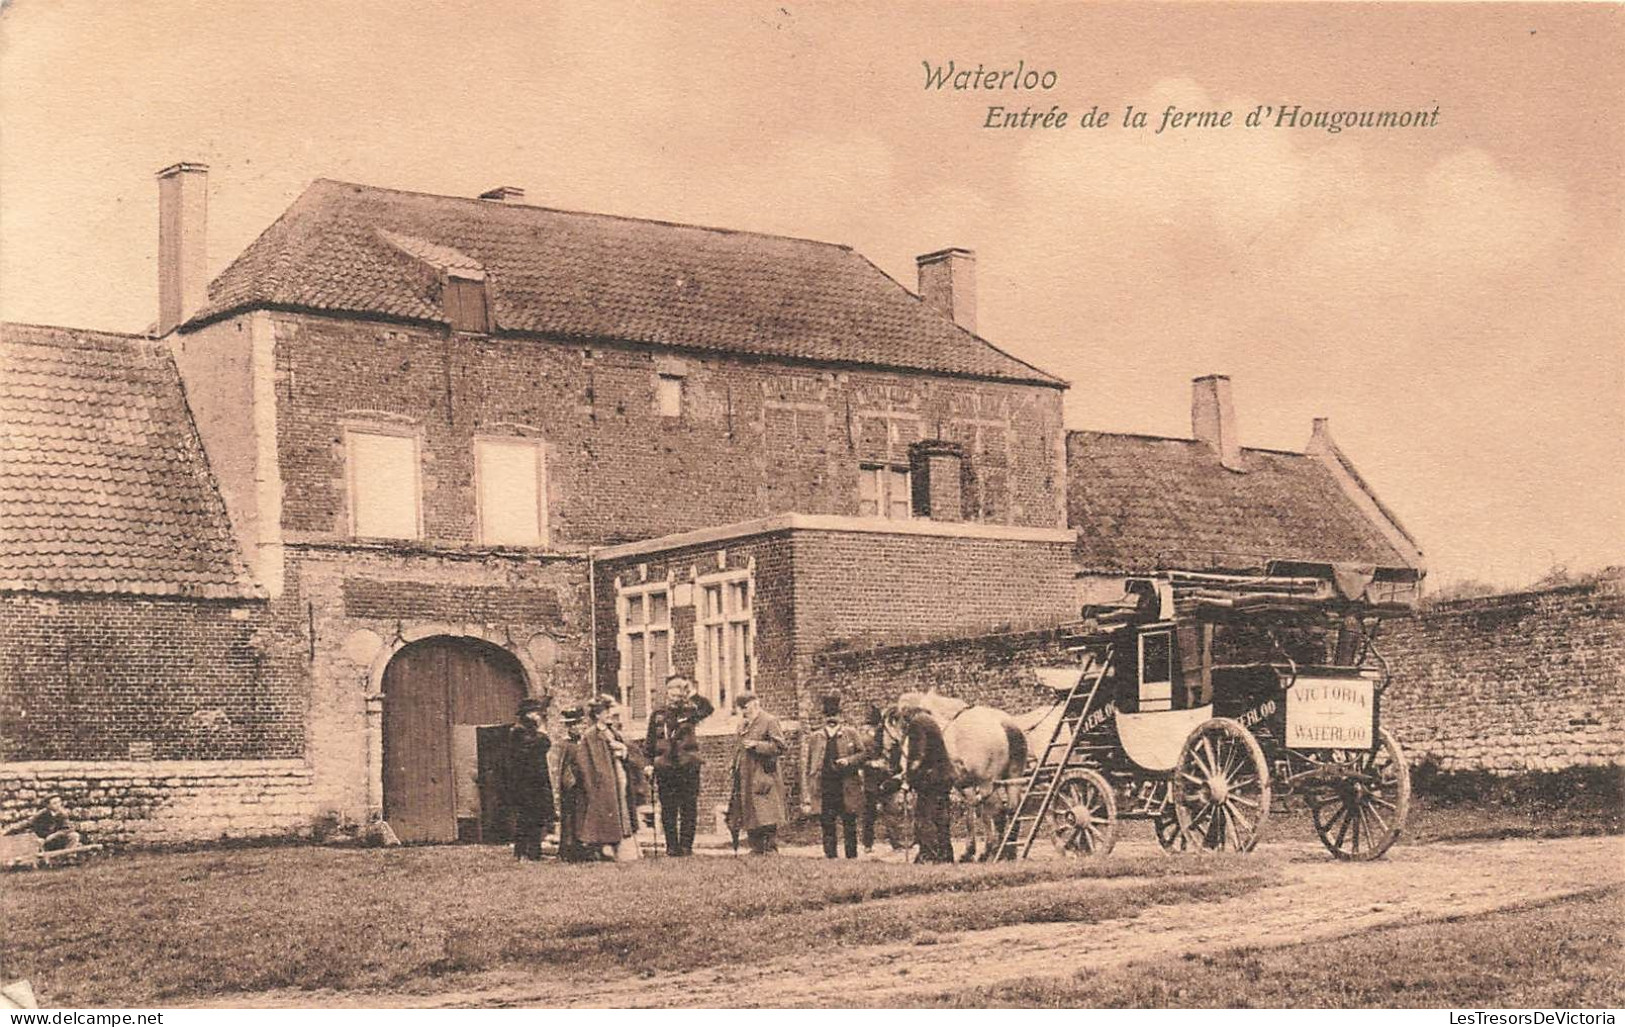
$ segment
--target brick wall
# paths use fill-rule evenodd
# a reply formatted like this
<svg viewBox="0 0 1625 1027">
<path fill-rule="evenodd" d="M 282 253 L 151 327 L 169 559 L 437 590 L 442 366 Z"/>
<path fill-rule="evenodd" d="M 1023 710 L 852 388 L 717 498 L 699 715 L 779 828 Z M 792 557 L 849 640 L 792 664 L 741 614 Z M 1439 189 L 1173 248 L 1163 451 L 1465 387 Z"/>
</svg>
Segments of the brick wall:
<svg viewBox="0 0 1625 1027">
<path fill-rule="evenodd" d="M 295 758 L 304 756 L 307 689 L 296 651 L 284 644 L 264 602 L 208 602 L 117 597 L 75 598 L 16 594 L 0 597 L 0 761 L 72 760 L 215 760 Z"/>
<path fill-rule="evenodd" d="M 1384 698 L 1384 720 L 1415 760 L 1430 759 L 1448 770 L 1482 769 L 1500 772 L 1625 762 L 1625 581 L 1617 579 L 1601 584 L 1442 603 L 1409 620 L 1389 623 L 1379 645 L 1394 667 L 1394 679 Z"/>
<path fill-rule="evenodd" d="M 908 446 L 924 437 L 951 440 L 963 446 L 970 469 L 966 519 L 1052 528 L 1063 523 L 1060 490 L 1061 391 L 1053 388 L 873 371 L 829 371 L 732 356 L 680 357 L 644 349 L 454 335 L 422 329 L 302 315 L 275 314 L 278 451 L 284 488 L 283 525 L 291 535 L 337 538 L 346 532 L 343 425 L 405 426 L 421 438 L 425 537 L 438 542 L 474 541 L 473 439 L 476 434 L 530 434 L 545 441 L 549 458 L 548 505 L 553 544 L 567 547 L 638 539 L 785 512 L 856 514 L 860 463 L 909 464 Z M 680 418 L 661 415 L 654 396 L 660 374 L 681 374 L 685 393 Z"/>
</svg>

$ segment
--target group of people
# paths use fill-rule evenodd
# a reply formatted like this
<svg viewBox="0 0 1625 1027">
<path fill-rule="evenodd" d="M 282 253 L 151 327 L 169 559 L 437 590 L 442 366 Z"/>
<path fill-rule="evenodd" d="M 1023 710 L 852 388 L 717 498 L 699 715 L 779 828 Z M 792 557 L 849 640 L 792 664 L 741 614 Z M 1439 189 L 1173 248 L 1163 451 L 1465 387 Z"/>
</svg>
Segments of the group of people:
<svg viewBox="0 0 1625 1027">
<path fill-rule="evenodd" d="M 525 699 L 519 705 L 516 724 L 510 728 L 501 786 L 503 801 L 512 818 L 514 854 L 520 860 L 541 860 L 543 838 L 558 828 L 560 860 L 571 862 L 638 859 L 636 811 L 641 801 L 641 779 L 629 764 L 631 749 L 624 738 L 618 706 L 602 695 L 585 706 L 560 711 L 566 735 L 555 754 L 546 726 L 547 700 Z M 558 771 L 558 800 L 555 806 L 552 766 Z"/>
<path fill-rule="evenodd" d="M 641 746 L 634 748 L 624 738 L 619 706 L 605 697 L 560 712 L 566 734 L 550 761 L 545 700 L 524 699 L 510 733 L 503 787 L 505 805 L 514 817 L 514 851 L 518 859 L 541 859 L 541 840 L 557 826 L 561 861 L 629 860 L 638 858 L 637 811 L 647 797 L 647 784 L 656 786 L 666 854 L 677 858 L 693 855 L 703 761 L 696 729 L 715 709 L 687 678 L 675 674 L 666 680 L 664 704 L 652 712 Z M 948 839 L 948 796 L 953 776 L 940 729 L 924 711 L 911 711 L 901 723 L 903 757 L 895 767 L 888 758 L 880 709 L 871 705 L 865 731 L 842 720 L 840 698 L 831 694 L 822 701 L 823 725 L 811 733 L 804 772 L 802 812 L 819 818 L 825 857 L 857 858 L 859 845 L 870 852 L 890 794 L 905 786 L 915 792 L 915 834 L 922 862 L 953 861 Z M 733 700 L 738 719 L 727 822 L 736 839 L 743 834 L 753 854 L 776 853 L 778 828 L 789 819 L 780 762 L 789 748 L 778 719 L 764 710 L 754 692 L 744 691 Z M 550 764 L 558 770 L 558 801 L 555 809 Z"/>
</svg>

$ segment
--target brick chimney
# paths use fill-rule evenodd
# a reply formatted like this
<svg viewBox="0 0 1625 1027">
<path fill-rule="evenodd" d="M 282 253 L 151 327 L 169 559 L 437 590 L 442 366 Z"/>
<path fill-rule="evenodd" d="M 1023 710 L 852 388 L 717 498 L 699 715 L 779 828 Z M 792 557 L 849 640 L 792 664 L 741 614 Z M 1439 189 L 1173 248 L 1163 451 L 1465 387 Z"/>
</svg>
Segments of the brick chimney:
<svg viewBox="0 0 1625 1027">
<path fill-rule="evenodd" d="M 206 241 L 207 217 L 207 164 L 181 162 L 157 172 L 159 187 L 159 300 L 158 335 L 166 335 L 202 306 L 208 284 Z"/>
<path fill-rule="evenodd" d="M 525 190 L 519 187 L 511 186 L 498 186 L 480 194 L 479 199 L 497 202 L 514 203 L 522 203 L 525 196 Z"/>
<path fill-rule="evenodd" d="M 976 332 L 975 255 L 973 251 L 960 248 L 948 248 L 916 257 L 918 276 L 918 295 L 923 301 L 948 315 L 960 326 L 970 332 Z"/>
<path fill-rule="evenodd" d="M 1244 471 L 1229 378 L 1224 375 L 1210 375 L 1193 379 L 1192 410 L 1192 432 L 1196 439 L 1207 444 L 1219 455 L 1222 466 L 1233 471 Z"/>
</svg>

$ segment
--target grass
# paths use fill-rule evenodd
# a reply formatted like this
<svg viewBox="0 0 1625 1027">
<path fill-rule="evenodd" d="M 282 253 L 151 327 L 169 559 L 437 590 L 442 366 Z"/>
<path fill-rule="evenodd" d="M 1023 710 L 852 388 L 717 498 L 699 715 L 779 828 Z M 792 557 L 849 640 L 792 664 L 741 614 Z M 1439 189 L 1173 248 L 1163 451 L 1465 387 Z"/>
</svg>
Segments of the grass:
<svg viewBox="0 0 1625 1027">
<path fill-rule="evenodd" d="M 1409 1007 L 1595 1009 L 1625 1005 L 1625 890 L 1617 887 L 1563 900 L 1483 915 L 1381 929 L 1343 939 L 1266 949 L 1239 949 L 1193 958 L 1163 960 L 1104 974 L 1082 974 L 1070 979 L 1034 979 L 1004 986 L 946 992 L 927 1004 L 951 1006 L 1158 1008 L 1162 1007 L 1351 1008 Z"/>
<path fill-rule="evenodd" d="M 449 990 L 461 979 L 493 971 L 542 971 L 553 975 L 683 970 L 784 953 L 894 941 L 926 943 L 952 934 L 1016 923 L 1099 919 L 1129 915 L 1152 904 L 1214 900 L 1268 885 L 1276 875 L 1270 862 L 1255 856 L 1195 860 L 1115 859 L 1096 864 L 1042 863 L 933 867 L 793 859 L 652 860 L 625 866 L 517 865 L 501 850 L 466 847 L 383 849 L 276 848 L 142 855 L 94 863 L 71 872 L 13 875 L 0 895 L 0 979 L 29 978 L 44 1002 L 60 1005 L 157 1004 L 276 989 L 414 992 Z"/>
</svg>

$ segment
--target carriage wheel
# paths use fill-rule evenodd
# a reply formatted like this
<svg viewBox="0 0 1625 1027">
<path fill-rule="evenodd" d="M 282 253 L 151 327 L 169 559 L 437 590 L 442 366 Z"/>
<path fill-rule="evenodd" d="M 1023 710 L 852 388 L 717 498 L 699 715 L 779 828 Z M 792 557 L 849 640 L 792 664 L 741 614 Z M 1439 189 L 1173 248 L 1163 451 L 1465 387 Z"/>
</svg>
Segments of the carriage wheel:
<svg viewBox="0 0 1625 1027">
<path fill-rule="evenodd" d="M 1185 741 L 1176 769 L 1173 786 L 1174 810 L 1187 845 L 1208 850 L 1250 851 L 1258 843 L 1270 811 L 1270 787 L 1268 767 L 1256 738 L 1236 721 L 1228 718 L 1214 718 L 1200 725 Z"/>
<path fill-rule="evenodd" d="M 1189 838 L 1180 825 L 1179 819 L 1174 810 L 1170 808 L 1154 816 L 1152 822 L 1158 843 L 1166 853 L 1175 854 L 1187 851 L 1189 847 Z"/>
<path fill-rule="evenodd" d="M 1052 840 L 1058 852 L 1069 857 L 1102 857 L 1110 853 L 1115 843 L 1117 820 L 1115 796 L 1110 784 L 1098 772 L 1088 769 L 1076 769 L 1069 772 L 1054 791 L 1049 812 Z"/>
<path fill-rule="evenodd" d="M 1379 743 L 1374 751 L 1353 750 L 1336 753 L 1331 764 L 1345 771 L 1341 779 L 1327 781 L 1305 792 L 1316 830 L 1326 848 L 1339 859 L 1355 861 L 1373 860 L 1384 854 L 1398 838 L 1408 815 L 1410 784 L 1409 765 L 1399 744 L 1386 729 L 1379 729 Z"/>
</svg>

